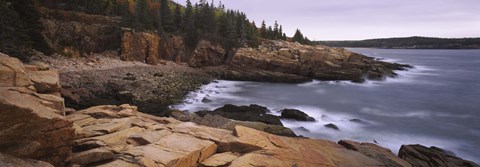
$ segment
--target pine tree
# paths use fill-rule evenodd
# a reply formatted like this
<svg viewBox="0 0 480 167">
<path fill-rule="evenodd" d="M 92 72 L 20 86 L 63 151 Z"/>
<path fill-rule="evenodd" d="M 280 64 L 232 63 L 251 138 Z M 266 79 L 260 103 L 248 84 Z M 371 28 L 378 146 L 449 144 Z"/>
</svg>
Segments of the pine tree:
<svg viewBox="0 0 480 167">
<path fill-rule="evenodd" d="M 279 32 L 279 26 L 277 21 L 275 21 L 274 26 L 274 27 L 272 35 L 272 39 L 277 40 L 275 39 L 279 39 L 279 34 L 278 36 Z"/>
<path fill-rule="evenodd" d="M 258 47 L 259 43 L 259 34 L 258 29 L 254 21 L 250 24 L 247 25 L 249 25 L 248 30 L 247 36 L 248 44 L 251 47 Z"/>
<path fill-rule="evenodd" d="M 267 36 L 267 30 L 266 26 L 265 21 L 262 21 L 260 32 L 260 34 L 261 38 L 265 38 L 266 40 Z"/>
<path fill-rule="evenodd" d="M 161 23 L 163 27 L 163 29 L 167 32 L 174 32 L 175 30 L 175 26 L 173 20 L 172 13 L 171 15 L 171 10 L 168 4 L 168 0 L 161 0 L 161 6 L 160 11 Z"/>
<path fill-rule="evenodd" d="M 295 33 L 295 35 L 294 35 L 292 40 L 295 42 L 299 42 L 299 43 L 303 44 L 305 39 L 303 35 L 299 29 L 297 29 Z"/>
<path fill-rule="evenodd" d="M 194 9 L 190 0 L 187 0 L 187 2 L 185 12 L 185 16 L 183 20 L 183 26 L 185 34 L 185 41 L 187 45 L 188 46 L 192 48 L 197 44 L 198 40 L 198 35 L 197 30 L 195 26 L 195 20 L 194 22 L 195 17 L 195 14 Z M 197 7 L 198 5 L 196 4 L 195 6 Z"/>
<path fill-rule="evenodd" d="M 40 16 L 41 16 L 37 9 L 34 5 L 34 1 L 32 0 L 14 0 L 10 3 L 18 15 L 23 24 L 23 26 L 31 42 L 31 46 L 35 49 L 42 52 L 46 54 L 51 54 L 51 51 L 52 52 L 50 48 L 47 44 L 42 34 L 41 33 L 44 27 L 43 26 L 40 22 Z"/>
<path fill-rule="evenodd" d="M 280 25 L 279 29 L 278 34 L 279 39 L 284 40 L 286 40 L 286 38 L 284 38 L 283 33 L 284 35 L 283 30 L 283 29 L 281 25 Z"/>
<path fill-rule="evenodd" d="M 265 38 L 269 39 L 273 39 L 274 33 L 272 32 L 274 32 L 272 27 L 270 25 L 267 30 L 267 37 Z"/>
<path fill-rule="evenodd" d="M 0 52 L 2 52 L 18 58 L 23 61 L 28 61 L 29 55 L 25 54 L 28 49 L 32 43 L 28 35 L 23 23 L 22 23 L 20 18 L 10 4 L 11 3 L 4 0 L 0 0 Z"/>
<path fill-rule="evenodd" d="M 174 16 L 174 20 L 175 26 L 176 31 L 178 31 L 182 29 L 182 21 L 183 23 L 182 17 L 181 8 L 180 4 L 176 4 L 175 12 Z"/>
<path fill-rule="evenodd" d="M 136 4 L 135 5 L 135 28 L 141 30 L 152 29 L 153 26 L 151 17 L 149 13 L 148 12 L 148 5 L 146 0 L 137 0 Z"/>
</svg>

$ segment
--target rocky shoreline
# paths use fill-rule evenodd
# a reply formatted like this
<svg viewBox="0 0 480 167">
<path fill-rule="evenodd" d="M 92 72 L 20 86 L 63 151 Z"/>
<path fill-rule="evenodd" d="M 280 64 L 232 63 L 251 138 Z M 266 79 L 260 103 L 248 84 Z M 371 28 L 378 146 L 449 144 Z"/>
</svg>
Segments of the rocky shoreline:
<svg viewBox="0 0 480 167">
<path fill-rule="evenodd" d="M 62 80 L 62 75 L 75 76 L 75 70 L 62 74 L 46 65 L 39 62 L 24 66 L 19 60 L 0 53 L 0 166 L 33 166 L 37 167 L 64 166 L 479 166 L 474 163 L 454 156 L 447 151 L 435 147 L 429 148 L 418 145 L 403 145 L 398 156 L 394 155 L 391 151 L 374 144 L 349 141 L 332 142 L 327 140 L 293 137 L 281 124 L 278 117 L 269 116 L 267 108 L 258 105 L 244 106 L 227 105 L 216 110 L 200 112 L 196 114 L 170 110 L 168 114 L 173 118 L 159 117 L 141 113 L 138 107 L 126 104 L 93 106 L 82 110 L 66 109 L 60 93 L 66 87 L 59 84 L 68 82 Z M 308 116 L 300 111 L 285 109 L 282 118 L 312 121 Z M 117 74 L 138 69 L 145 71 L 144 66 L 133 66 L 129 67 L 113 68 L 111 71 L 122 71 Z M 128 77 L 136 78 L 142 74 L 130 72 L 134 75 L 115 75 L 118 82 Z M 98 72 L 90 81 L 109 79 L 104 73 Z M 85 75 L 94 71 L 84 70 Z M 53 62 L 44 61 L 55 66 Z M 274 133 L 284 135 L 280 136 L 269 133 Z M 97 60 L 100 65 L 103 60 Z M 100 71 L 109 69 L 96 69 Z"/>
</svg>

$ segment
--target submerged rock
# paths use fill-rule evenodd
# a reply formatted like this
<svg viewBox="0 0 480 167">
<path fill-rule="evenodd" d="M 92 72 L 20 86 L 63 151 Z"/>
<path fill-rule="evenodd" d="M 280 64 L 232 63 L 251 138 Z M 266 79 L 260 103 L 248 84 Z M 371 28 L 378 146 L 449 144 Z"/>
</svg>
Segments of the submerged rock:
<svg viewBox="0 0 480 167">
<path fill-rule="evenodd" d="M 293 119 L 298 121 L 302 121 L 315 122 L 316 120 L 312 117 L 311 117 L 307 114 L 299 110 L 293 109 L 283 109 L 281 112 L 281 117 L 287 119 Z"/>
<path fill-rule="evenodd" d="M 336 125 L 332 123 L 324 125 L 325 127 L 336 130 L 340 130 L 337 125 Z"/>
</svg>

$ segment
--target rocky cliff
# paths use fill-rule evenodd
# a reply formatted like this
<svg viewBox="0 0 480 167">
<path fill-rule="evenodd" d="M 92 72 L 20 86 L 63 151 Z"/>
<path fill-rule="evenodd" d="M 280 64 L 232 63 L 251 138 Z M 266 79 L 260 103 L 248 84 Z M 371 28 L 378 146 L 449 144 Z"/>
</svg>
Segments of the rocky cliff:
<svg viewBox="0 0 480 167">
<path fill-rule="evenodd" d="M 191 122 L 182 122 L 172 118 L 158 117 L 139 112 L 137 107 L 126 104 L 118 105 L 95 106 L 84 110 L 64 112 L 63 99 L 58 96 L 59 78 L 57 72 L 40 65 L 24 65 L 18 60 L 0 53 L 0 166 L 38 166 L 42 167 L 59 166 L 181 166 L 298 166 L 425 166 L 478 166 L 477 164 L 455 157 L 447 152 L 437 148 L 429 148 L 421 146 L 402 146 L 399 158 L 389 150 L 370 143 L 359 143 L 351 141 L 341 141 L 337 143 L 325 140 L 279 136 L 248 128 L 237 122 L 235 126 L 222 129 L 201 126 Z M 224 106 L 223 108 L 212 112 L 225 112 L 226 108 L 246 112 L 244 107 Z M 264 107 L 256 106 L 248 106 L 260 114 L 265 113 Z M 276 124 L 274 119 L 260 118 L 259 121 Z"/>
<path fill-rule="evenodd" d="M 247 77 L 243 77 L 241 70 L 235 70 L 239 68 L 254 69 L 254 71 L 265 71 L 283 74 L 286 79 L 290 75 L 322 80 L 351 80 L 357 82 L 361 82 L 365 79 L 380 80 L 386 77 L 392 77 L 396 76 L 395 70 L 404 70 L 408 68 L 408 65 L 404 65 L 384 62 L 376 60 L 372 58 L 348 51 L 342 48 L 332 48 L 324 46 L 311 46 L 295 43 L 283 41 L 276 41 L 266 40 L 257 48 L 242 48 L 238 49 L 231 62 L 229 62 L 230 66 L 224 70 L 216 69 L 210 70 L 210 72 L 224 78 L 242 80 L 255 80 L 262 81 L 262 77 L 254 78 L 250 77 L 246 74 Z M 237 74 L 232 76 L 232 72 L 228 73 L 223 71 L 231 71 L 232 67 Z"/>
<path fill-rule="evenodd" d="M 44 31 L 43 34 L 49 46 L 58 53 L 69 56 L 77 57 L 92 53 L 92 52 L 99 53 L 109 50 L 118 50 L 120 46 L 121 33 L 120 24 L 121 18 L 86 14 L 82 13 L 42 8 L 41 12 L 43 15 L 42 19 L 40 20 L 44 27 Z"/>
<path fill-rule="evenodd" d="M 161 60 L 173 61 L 177 63 L 185 63 L 192 67 L 218 66 L 224 64 L 226 51 L 218 44 L 212 44 L 211 42 L 202 40 L 197 45 L 192 51 L 189 51 L 181 37 L 165 35 L 159 36 L 153 33 L 143 32 L 136 33 L 134 32 L 128 31 L 123 33 L 121 49 L 122 52 L 121 56 L 123 60 L 144 62 L 150 64 L 156 64 Z"/>
</svg>

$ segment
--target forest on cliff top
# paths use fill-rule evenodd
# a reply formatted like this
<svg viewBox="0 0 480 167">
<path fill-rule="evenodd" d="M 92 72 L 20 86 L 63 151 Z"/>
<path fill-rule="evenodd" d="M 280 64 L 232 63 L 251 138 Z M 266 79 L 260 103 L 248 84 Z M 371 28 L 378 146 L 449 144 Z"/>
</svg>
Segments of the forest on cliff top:
<svg viewBox="0 0 480 167">
<path fill-rule="evenodd" d="M 263 20 L 259 28 L 254 21 L 250 21 L 245 13 L 228 9 L 220 2 L 217 4 L 203 0 L 197 3 L 193 4 L 188 0 L 184 6 L 169 0 L 0 0 L 0 51 L 17 57 L 25 61 L 33 48 L 46 54 L 51 54 L 51 50 L 45 42 L 42 32 L 44 28 L 40 21 L 42 16 L 40 9 L 45 8 L 64 11 L 72 11 L 105 16 L 120 17 L 122 28 L 138 31 L 154 32 L 160 36 L 171 35 L 183 36 L 187 45 L 193 48 L 201 40 L 206 40 L 221 44 L 227 51 L 233 48 L 246 47 L 255 47 L 259 45 L 260 39 L 287 40 L 309 45 L 310 41 L 298 28 L 293 38 L 288 38 L 283 30 L 282 26 L 275 21 L 274 25 L 267 26 Z"/>
</svg>

